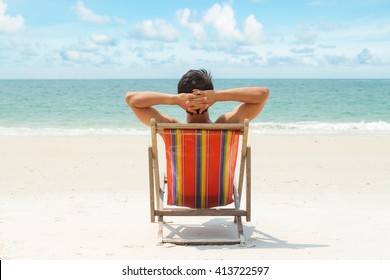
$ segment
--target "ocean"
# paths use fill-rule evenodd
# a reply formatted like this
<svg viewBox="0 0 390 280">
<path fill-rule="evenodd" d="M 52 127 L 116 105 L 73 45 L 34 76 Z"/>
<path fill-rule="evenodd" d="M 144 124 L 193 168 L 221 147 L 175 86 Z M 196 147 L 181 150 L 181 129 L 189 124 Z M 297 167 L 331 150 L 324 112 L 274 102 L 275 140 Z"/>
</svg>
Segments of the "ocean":
<svg viewBox="0 0 390 280">
<path fill-rule="evenodd" d="M 0 136 L 59 135 L 144 135 L 149 134 L 149 129 L 138 121 L 123 99 L 127 91 L 155 91 L 176 94 L 177 79 L 131 79 L 125 80 L 114 79 L 110 80 L 0 80 Z M 270 97 L 260 116 L 251 122 L 251 132 L 270 135 L 277 134 L 299 135 L 303 134 L 348 135 L 390 135 L 390 79 L 259 79 L 214 79 L 215 90 L 249 86 L 261 86 L 270 88 Z M 213 120 L 223 113 L 234 108 L 238 104 L 233 102 L 216 103 L 209 111 Z M 178 119 L 184 121 L 186 116 L 183 110 L 175 106 L 157 106 L 161 111 Z"/>
</svg>

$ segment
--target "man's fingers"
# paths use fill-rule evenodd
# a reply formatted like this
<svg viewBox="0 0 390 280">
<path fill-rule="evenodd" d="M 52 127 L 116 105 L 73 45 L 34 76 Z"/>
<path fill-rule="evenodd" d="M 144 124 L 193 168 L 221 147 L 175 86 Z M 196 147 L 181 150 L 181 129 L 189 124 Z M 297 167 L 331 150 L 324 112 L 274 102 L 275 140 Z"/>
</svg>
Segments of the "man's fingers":
<svg viewBox="0 0 390 280">
<path fill-rule="evenodd" d="M 207 110 L 209 106 L 207 105 L 198 105 L 196 106 L 189 106 L 187 107 L 187 111 L 191 112 L 195 113 L 193 112 L 198 112 L 198 111 L 202 112 Z"/>
<path fill-rule="evenodd" d="M 193 90 L 195 91 L 191 94 L 187 94 L 187 99 L 186 103 L 187 107 L 187 111 L 196 114 L 200 114 L 207 110 L 208 109 L 210 105 L 206 96 L 200 91 Z"/>
<path fill-rule="evenodd" d="M 203 114 L 206 110 L 207 112 L 207 110 L 209 107 L 209 105 L 207 105 L 202 109 L 200 110 L 200 114 Z"/>
<path fill-rule="evenodd" d="M 201 94 L 188 94 L 187 97 L 188 100 L 196 100 L 200 99 L 207 100 L 207 97 L 205 95 Z"/>
<path fill-rule="evenodd" d="M 202 105 L 208 104 L 208 100 L 207 97 L 203 97 L 199 98 L 190 98 L 185 102 L 188 102 L 188 104 L 195 105 L 199 105 L 204 104 Z"/>
</svg>

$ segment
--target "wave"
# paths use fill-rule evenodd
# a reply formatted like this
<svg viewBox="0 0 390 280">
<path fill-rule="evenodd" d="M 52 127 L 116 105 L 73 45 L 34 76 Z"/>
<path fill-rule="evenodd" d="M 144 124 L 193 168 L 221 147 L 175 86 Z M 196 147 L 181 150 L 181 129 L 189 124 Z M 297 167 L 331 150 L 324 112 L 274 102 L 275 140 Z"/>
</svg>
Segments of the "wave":
<svg viewBox="0 0 390 280">
<path fill-rule="evenodd" d="M 251 133 L 270 135 L 390 135 L 390 123 L 381 121 L 375 122 L 364 122 L 336 123 L 316 122 L 311 122 L 273 123 L 275 122 L 250 123 Z M 139 128 L 40 128 L 18 127 L 0 127 L 0 136 L 126 136 L 149 135 L 149 130 L 147 127 Z"/>
<path fill-rule="evenodd" d="M 149 135 L 149 129 L 121 128 L 31 128 L 25 127 L 21 128 L 7 127 L 0 127 L 0 136 L 126 136 L 145 135 Z"/>
<path fill-rule="evenodd" d="M 381 121 L 375 122 L 361 122 L 339 123 L 332 123 L 311 121 L 313 122 L 276 123 L 271 122 L 259 123 L 251 123 L 251 131 L 260 134 L 296 134 L 300 135 L 313 134 L 335 135 L 339 134 L 346 135 L 354 134 L 371 135 L 390 135 L 390 123 Z"/>
</svg>

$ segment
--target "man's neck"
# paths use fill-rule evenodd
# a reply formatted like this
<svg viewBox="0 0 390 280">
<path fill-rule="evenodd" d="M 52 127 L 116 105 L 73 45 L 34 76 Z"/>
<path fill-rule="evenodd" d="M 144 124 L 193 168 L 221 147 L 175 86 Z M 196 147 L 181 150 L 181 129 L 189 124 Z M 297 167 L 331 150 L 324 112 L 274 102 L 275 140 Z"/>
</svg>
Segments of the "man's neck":
<svg viewBox="0 0 390 280">
<path fill-rule="evenodd" d="M 211 123 L 212 121 L 210 120 L 208 112 L 203 113 L 205 114 L 195 114 L 193 115 L 187 114 L 187 123 Z"/>
</svg>

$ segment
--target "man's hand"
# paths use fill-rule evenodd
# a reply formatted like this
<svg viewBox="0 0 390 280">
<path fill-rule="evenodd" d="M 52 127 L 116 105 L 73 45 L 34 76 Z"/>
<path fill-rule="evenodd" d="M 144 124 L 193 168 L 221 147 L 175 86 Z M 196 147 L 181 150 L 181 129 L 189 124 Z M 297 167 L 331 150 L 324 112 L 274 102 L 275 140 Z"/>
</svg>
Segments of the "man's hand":
<svg viewBox="0 0 390 280">
<path fill-rule="evenodd" d="M 216 92 L 213 90 L 196 90 L 195 88 L 192 95 L 194 99 L 194 103 L 195 103 L 199 106 L 200 112 L 201 113 L 203 113 L 205 111 L 214 104 L 215 104 L 217 100 L 216 97 Z"/>
<path fill-rule="evenodd" d="M 207 97 L 199 93 L 195 94 L 196 93 L 182 93 L 177 95 L 177 105 L 179 106 L 188 112 L 194 114 L 199 114 L 204 112 L 209 106 L 208 107 Z"/>
<path fill-rule="evenodd" d="M 187 111 L 188 111 L 188 106 L 189 108 L 188 102 L 188 98 L 187 94 L 181 93 L 179 94 L 174 96 L 175 98 L 174 104 L 178 105 L 178 106 Z"/>
</svg>

